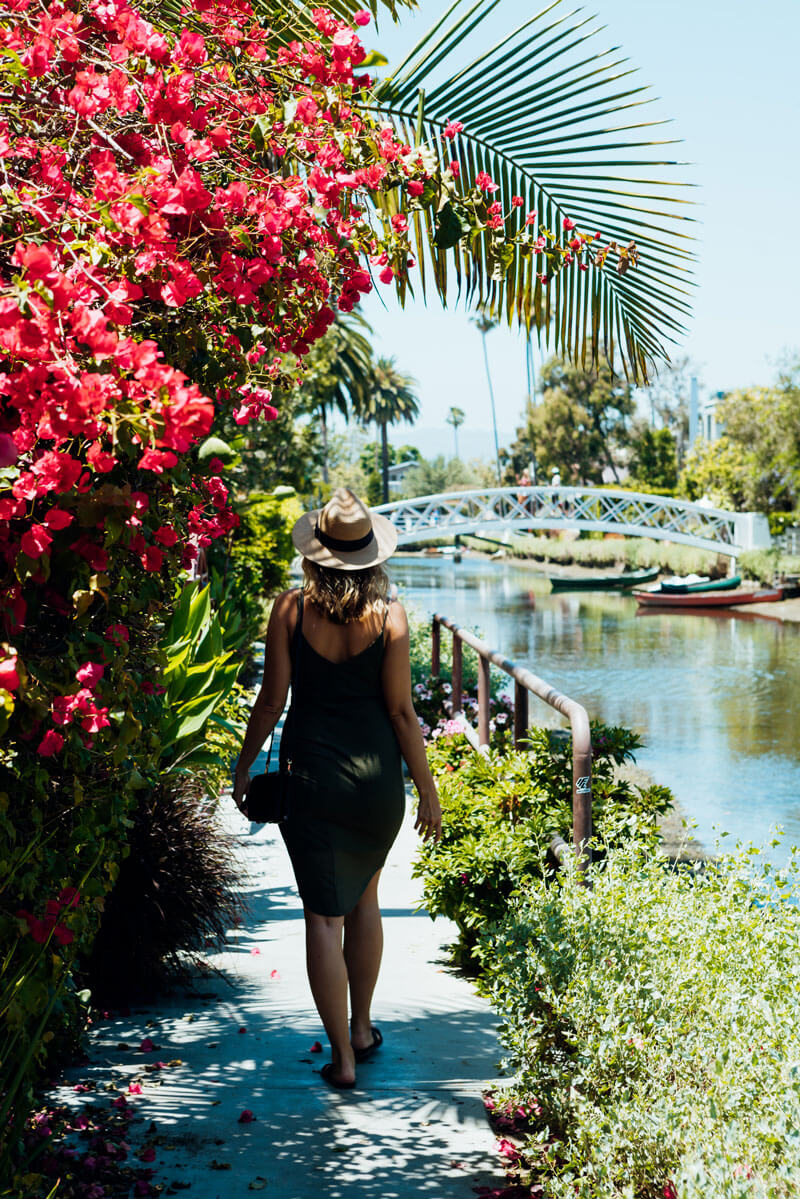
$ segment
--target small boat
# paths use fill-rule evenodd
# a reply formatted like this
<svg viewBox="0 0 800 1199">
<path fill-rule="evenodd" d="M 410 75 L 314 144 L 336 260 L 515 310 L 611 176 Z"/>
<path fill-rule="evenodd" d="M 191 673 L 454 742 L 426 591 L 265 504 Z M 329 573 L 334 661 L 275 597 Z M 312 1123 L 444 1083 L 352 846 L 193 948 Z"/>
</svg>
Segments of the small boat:
<svg viewBox="0 0 800 1199">
<path fill-rule="evenodd" d="M 572 577 L 557 575 L 547 576 L 553 591 L 576 590 L 590 590 L 631 589 L 642 586 L 656 579 L 659 573 L 659 568 L 655 567 L 644 571 L 623 573 L 614 575 L 596 575 Z"/>
<path fill-rule="evenodd" d="M 775 602 L 783 599 L 783 588 L 771 588 L 758 590 L 722 590 L 684 593 L 672 593 L 660 591 L 638 590 L 634 591 L 634 596 L 640 606 L 664 608 L 710 608 L 729 607 L 742 604 Z"/>
<path fill-rule="evenodd" d="M 736 575 L 728 578 L 711 580 L 706 577 L 697 577 L 693 580 L 690 575 L 683 579 L 678 578 L 662 580 L 658 590 L 663 593 L 678 594 L 690 594 L 731 590 L 738 588 L 741 583 L 741 576 Z"/>
</svg>

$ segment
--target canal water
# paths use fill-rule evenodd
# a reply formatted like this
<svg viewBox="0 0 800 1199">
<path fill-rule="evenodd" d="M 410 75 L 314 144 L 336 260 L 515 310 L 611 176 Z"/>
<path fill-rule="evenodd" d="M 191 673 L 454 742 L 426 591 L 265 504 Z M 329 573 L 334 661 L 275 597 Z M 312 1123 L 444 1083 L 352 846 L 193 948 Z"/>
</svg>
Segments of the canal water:
<svg viewBox="0 0 800 1199">
<path fill-rule="evenodd" d="M 800 674 L 800 626 L 743 614 L 638 613 L 635 599 L 612 593 L 551 593 L 542 573 L 512 562 L 466 559 L 458 564 L 446 557 L 395 556 L 390 571 L 405 603 L 427 616 L 436 611 L 480 633 L 488 643 L 583 704 L 593 718 L 634 728 L 645 741 L 636 761 L 658 781 L 671 787 L 689 817 L 698 823 L 695 835 L 710 850 L 723 833 L 720 849 L 732 848 L 737 840 L 763 845 L 777 825 L 785 831 L 781 846 L 767 853 L 775 862 L 785 861 L 790 844 L 800 844 L 800 740 L 796 704 Z M 551 712 L 532 697 L 531 720 L 543 715 Z"/>
</svg>

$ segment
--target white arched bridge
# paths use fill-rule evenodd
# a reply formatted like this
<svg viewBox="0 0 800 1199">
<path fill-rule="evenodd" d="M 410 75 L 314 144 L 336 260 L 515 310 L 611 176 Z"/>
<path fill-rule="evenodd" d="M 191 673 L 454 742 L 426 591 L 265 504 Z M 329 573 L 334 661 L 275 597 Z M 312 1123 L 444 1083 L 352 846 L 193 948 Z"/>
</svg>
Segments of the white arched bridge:
<svg viewBox="0 0 800 1199">
<path fill-rule="evenodd" d="M 726 511 L 683 500 L 616 489 L 557 486 L 520 486 L 505 488 L 481 489 L 424 496 L 383 505 L 374 509 L 389 519 L 398 530 L 398 546 L 436 538 L 510 530 L 569 529 L 606 532 L 661 539 L 709 550 L 735 558 L 744 550 L 767 548 L 772 544 L 767 519 L 763 514 Z"/>
</svg>

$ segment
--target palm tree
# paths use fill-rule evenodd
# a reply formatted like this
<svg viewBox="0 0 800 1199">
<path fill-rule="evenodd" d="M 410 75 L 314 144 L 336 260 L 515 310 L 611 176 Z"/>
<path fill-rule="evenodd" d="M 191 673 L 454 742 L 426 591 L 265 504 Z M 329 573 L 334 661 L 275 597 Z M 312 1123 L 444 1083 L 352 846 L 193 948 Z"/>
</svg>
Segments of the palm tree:
<svg viewBox="0 0 800 1199">
<path fill-rule="evenodd" d="M 449 409 L 448 414 L 445 421 L 452 426 L 454 435 L 454 458 L 459 459 L 458 444 L 458 429 L 465 421 L 465 411 L 459 407 L 454 406 Z"/>
<path fill-rule="evenodd" d="M 336 409 L 347 419 L 359 405 L 359 398 L 371 378 L 373 366 L 372 348 L 368 337 L 373 331 L 370 325 L 357 311 L 347 316 L 338 312 L 335 321 L 323 337 L 313 344 L 306 358 L 306 371 L 302 387 L 305 408 L 319 417 L 323 448 L 323 481 L 328 483 L 328 416 Z"/>
<path fill-rule="evenodd" d="M 379 428 L 382 450 L 382 495 L 384 504 L 389 501 L 388 474 L 388 426 L 403 421 L 411 425 L 419 414 L 419 405 L 415 394 L 416 380 L 398 371 L 394 358 L 380 358 L 375 362 L 370 375 L 358 397 L 355 415 L 361 424 L 366 425 L 374 421 Z"/>
<path fill-rule="evenodd" d="M 490 318 L 485 312 L 481 312 L 473 321 L 482 336 L 483 353 L 489 393 L 495 450 L 495 460 L 497 484 L 501 486 L 501 475 L 495 401 L 486 346 L 486 334 L 496 328 L 498 322 Z"/>
</svg>

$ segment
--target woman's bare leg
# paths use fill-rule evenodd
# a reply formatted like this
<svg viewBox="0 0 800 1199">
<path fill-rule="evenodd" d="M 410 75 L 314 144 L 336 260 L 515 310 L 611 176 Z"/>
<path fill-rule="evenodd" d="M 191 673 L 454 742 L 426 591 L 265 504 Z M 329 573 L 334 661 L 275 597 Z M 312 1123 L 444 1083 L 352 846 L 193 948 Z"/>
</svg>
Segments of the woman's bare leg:
<svg viewBox="0 0 800 1199">
<path fill-rule="evenodd" d="M 381 915 L 378 905 L 377 888 L 381 871 L 377 871 L 370 881 L 358 904 L 344 919 L 344 954 L 349 980 L 351 1011 L 350 1039 L 353 1048 L 365 1048 L 372 1043 L 370 1012 L 372 998 L 382 958 L 383 938 Z"/>
<path fill-rule="evenodd" d="M 347 1006 L 348 972 L 342 948 L 342 931 L 345 917 L 326 917 L 305 909 L 307 968 L 313 998 L 331 1044 L 334 1073 L 338 1081 L 350 1082 L 355 1078 L 355 1062 L 348 1029 Z"/>
</svg>

